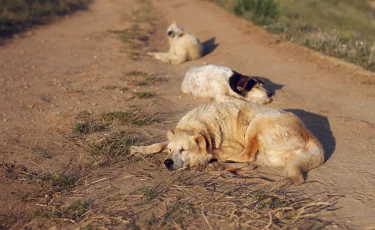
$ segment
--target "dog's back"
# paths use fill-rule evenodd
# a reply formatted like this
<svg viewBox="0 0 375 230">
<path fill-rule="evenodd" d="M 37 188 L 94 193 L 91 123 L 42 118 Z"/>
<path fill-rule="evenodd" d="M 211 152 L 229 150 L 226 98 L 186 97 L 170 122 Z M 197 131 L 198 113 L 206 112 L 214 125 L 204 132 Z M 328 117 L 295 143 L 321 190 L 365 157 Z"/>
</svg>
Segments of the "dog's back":
<svg viewBox="0 0 375 230">
<path fill-rule="evenodd" d="M 231 139 L 240 142 L 244 142 L 244 134 L 246 131 L 248 126 L 261 109 L 258 105 L 239 100 L 234 100 L 229 102 L 208 104 L 200 106 L 188 112 L 177 124 L 176 128 L 187 130 L 194 130 L 198 132 L 202 130 L 209 133 L 213 139 L 214 147 L 218 149 L 223 142 Z"/>
<path fill-rule="evenodd" d="M 210 98 L 214 98 L 220 91 L 226 91 L 225 87 L 229 87 L 228 83 L 229 81 L 228 79 L 233 75 L 233 71 L 229 68 L 210 64 L 208 65 L 196 67 L 193 67 L 186 72 L 184 80 L 183 80 L 181 88 L 183 93 L 191 94 L 195 96 Z"/>
</svg>

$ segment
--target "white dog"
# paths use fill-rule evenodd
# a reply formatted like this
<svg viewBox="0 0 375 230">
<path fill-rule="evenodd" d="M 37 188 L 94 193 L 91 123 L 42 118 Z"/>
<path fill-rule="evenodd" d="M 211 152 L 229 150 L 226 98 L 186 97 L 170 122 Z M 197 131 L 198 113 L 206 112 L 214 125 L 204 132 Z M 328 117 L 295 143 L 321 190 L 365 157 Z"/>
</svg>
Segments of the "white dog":
<svg viewBox="0 0 375 230">
<path fill-rule="evenodd" d="M 170 49 L 168 53 L 152 52 L 148 52 L 147 54 L 165 63 L 178 64 L 188 61 L 198 59 L 203 56 L 204 49 L 202 43 L 192 34 L 180 26 L 175 23 L 172 23 L 167 30 L 167 34 L 169 39 Z"/>
<path fill-rule="evenodd" d="M 176 128 L 167 132 L 168 142 L 159 143 L 148 146 L 134 146 L 130 149 L 132 154 L 150 154 L 168 150 L 168 155 L 164 163 L 166 167 L 170 170 L 200 166 L 205 166 L 215 159 L 225 170 L 240 170 L 251 163 L 255 165 L 267 165 L 273 167 L 285 167 L 288 177 L 298 184 L 305 182 L 302 175 L 324 163 L 324 151 L 321 144 L 304 125 L 298 117 L 292 113 L 274 109 L 239 100 L 232 101 L 199 106 L 186 114 L 178 123 Z"/>
<path fill-rule="evenodd" d="M 259 104 L 266 104 L 272 101 L 270 92 L 263 87 L 263 81 L 254 77 L 245 76 L 227 67 L 209 64 L 204 66 L 194 67 L 187 71 L 181 87 L 183 93 L 191 94 L 195 96 L 207 98 L 213 98 L 215 101 L 220 102 L 229 101 L 235 99 L 240 99 Z"/>
</svg>

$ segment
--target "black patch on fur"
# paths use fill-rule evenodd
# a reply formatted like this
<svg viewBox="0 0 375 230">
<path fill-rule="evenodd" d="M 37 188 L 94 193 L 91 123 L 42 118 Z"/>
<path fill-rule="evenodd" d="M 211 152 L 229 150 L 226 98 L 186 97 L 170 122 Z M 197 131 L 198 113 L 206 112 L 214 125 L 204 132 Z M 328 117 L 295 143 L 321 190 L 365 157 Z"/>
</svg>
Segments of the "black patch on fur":
<svg viewBox="0 0 375 230">
<path fill-rule="evenodd" d="M 232 76 L 229 78 L 229 82 L 231 89 L 235 92 L 239 94 L 241 94 L 241 92 L 237 89 L 237 85 L 240 80 L 243 76 L 244 75 L 242 75 L 237 72 L 232 70 L 233 72 Z"/>
<path fill-rule="evenodd" d="M 233 70 L 233 74 L 229 79 L 229 83 L 232 90 L 237 93 L 241 95 L 245 94 L 250 91 L 251 91 L 251 89 L 259 83 L 257 79 L 251 77 L 245 76 Z M 238 88 L 238 86 L 240 86 L 244 88 L 244 90 L 240 91 Z"/>
<path fill-rule="evenodd" d="M 251 91 L 251 90 L 258 82 L 257 81 L 253 79 L 249 79 L 248 83 L 246 85 L 245 90 L 247 91 Z"/>
</svg>

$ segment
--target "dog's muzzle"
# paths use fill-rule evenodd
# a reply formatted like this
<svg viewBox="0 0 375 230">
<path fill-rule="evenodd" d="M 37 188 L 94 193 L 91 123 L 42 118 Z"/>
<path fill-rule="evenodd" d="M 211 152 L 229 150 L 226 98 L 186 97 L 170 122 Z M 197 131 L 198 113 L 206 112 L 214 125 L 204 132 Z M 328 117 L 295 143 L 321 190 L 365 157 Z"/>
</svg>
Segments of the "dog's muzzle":
<svg viewBox="0 0 375 230">
<path fill-rule="evenodd" d="M 168 170 L 172 170 L 172 167 L 174 163 L 172 159 L 166 159 L 164 162 L 165 165 Z"/>
</svg>

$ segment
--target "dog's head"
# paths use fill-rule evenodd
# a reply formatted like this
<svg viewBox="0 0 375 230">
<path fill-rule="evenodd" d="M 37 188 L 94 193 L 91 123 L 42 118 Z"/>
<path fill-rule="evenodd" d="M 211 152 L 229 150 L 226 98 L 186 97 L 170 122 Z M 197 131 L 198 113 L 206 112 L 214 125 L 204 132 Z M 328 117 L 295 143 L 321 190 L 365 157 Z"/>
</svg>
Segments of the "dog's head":
<svg viewBox="0 0 375 230">
<path fill-rule="evenodd" d="M 185 34 L 185 30 L 180 26 L 175 23 L 177 22 L 173 22 L 168 28 L 167 31 L 167 35 L 172 38 L 177 37 L 183 36 Z"/>
<path fill-rule="evenodd" d="M 272 95 L 272 93 L 263 87 L 264 82 L 258 78 L 245 76 L 234 71 L 233 70 L 234 74 L 230 77 L 229 81 L 231 89 L 235 92 L 243 96 L 246 100 L 256 102 L 258 101 L 264 104 L 271 102 L 273 100 L 270 98 Z"/>
<path fill-rule="evenodd" d="M 177 129 L 167 131 L 168 140 L 169 142 L 167 146 L 169 153 L 164 163 L 168 170 L 176 170 L 182 168 L 186 168 L 200 166 L 204 166 L 208 164 L 212 158 L 212 155 L 209 150 L 210 142 L 204 135 L 182 130 L 175 128 Z"/>
</svg>

